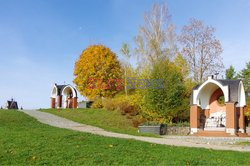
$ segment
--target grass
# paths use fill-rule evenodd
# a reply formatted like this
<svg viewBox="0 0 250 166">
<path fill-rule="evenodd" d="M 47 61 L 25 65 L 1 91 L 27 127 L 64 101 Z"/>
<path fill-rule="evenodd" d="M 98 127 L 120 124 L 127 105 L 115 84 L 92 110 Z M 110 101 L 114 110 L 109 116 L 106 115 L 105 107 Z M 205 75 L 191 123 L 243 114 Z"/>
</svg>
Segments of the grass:
<svg viewBox="0 0 250 166">
<path fill-rule="evenodd" d="M 52 127 L 40 123 L 23 113 L 15 111 L 0 111 L 0 161 L 1 165 L 250 165 L 250 153 L 245 153 L 229 151 L 219 151 L 196 148 L 192 148 L 178 147 L 159 145 L 131 140 L 120 139 L 104 137 L 62 129 Z"/>
<path fill-rule="evenodd" d="M 248 141 L 244 141 L 246 142 L 237 142 L 236 145 L 241 145 L 250 146 L 250 142 Z"/>
<path fill-rule="evenodd" d="M 7 110 L 9 111 L 0 111 L 0 165 L 250 165 L 250 153 L 227 151 L 218 151 L 199 148 L 194 148 L 178 147 L 152 144 L 133 140 L 120 139 L 105 137 L 63 129 L 57 128 L 42 124 L 21 112 Z"/>
<path fill-rule="evenodd" d="M 103 109 L 52 109 L 43 109 L 45 110 L 40 110 L 42 111 L 57 115 L 73 121 L 85 124 L 96 126 L 104 129 L 108 131 L 113 131 L 113 132 L 129 134 L 134 135 L 150 136 L 155 137 L 159 137 L 159 136 L 152 134 L 144 134 L 138 133 L 138 128 L 134 127 L 133 128 L 132 120 L 127 118 L 119 112 L 117 111 L 111 111 Z"/>
</svg>

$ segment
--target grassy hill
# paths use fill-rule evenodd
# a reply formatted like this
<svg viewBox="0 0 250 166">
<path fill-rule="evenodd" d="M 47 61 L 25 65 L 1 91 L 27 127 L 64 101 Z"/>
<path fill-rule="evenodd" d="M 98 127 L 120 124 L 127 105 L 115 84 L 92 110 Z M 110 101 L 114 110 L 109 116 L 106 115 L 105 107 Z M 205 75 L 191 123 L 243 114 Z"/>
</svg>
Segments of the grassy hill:
<svg viewBox="0 0 250 166">
<path fill-rule="evenodd" d="M 63 129 L 57 128 L 42 124 L 21 112 L 15 111 L 0 111 L 0 164 L 3 165 L 250 165 L 250 153 L 245 153 L 229 151 L 219 151 L 197 148 L 178 147 L 152 144 L 138 141 L 105 137 Z"/>
<path fill-rule="evenodd" d="M 128 119 L 128 118 L 117 111 L 111 111 L 103 109 L 52 109 L 48 109 L 44 110 L 40 110 L 42 111 L 54 114 L 76 122 L 96 126 L 104 129 L 108 131 L 111 131 L 120 133 L 124 133 L 134 135 L 142 135 L 153 136 L 155 135 L 146 134 L 142 134 L 138 133 L 138 129 L 137 128 L 133 126 L 132 119 Z"/>
</svg>

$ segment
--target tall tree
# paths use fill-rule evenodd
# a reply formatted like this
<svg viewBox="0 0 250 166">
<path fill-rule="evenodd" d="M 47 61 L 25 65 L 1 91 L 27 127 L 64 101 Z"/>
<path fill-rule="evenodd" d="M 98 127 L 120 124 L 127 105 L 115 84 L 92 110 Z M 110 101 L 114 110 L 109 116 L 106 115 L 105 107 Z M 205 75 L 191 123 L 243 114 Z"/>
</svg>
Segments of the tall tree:
<svg viewBox="0 0 250 166">
<path fill-rule="evenodd" d="M 239 72 L 238 76 L 242 81 L 244 85 L 245 92 L 247 93 L 247 96 L 250 92 L 250 62 L 247 62 L 246 64 L 246 68 L 242 69 L 240 73 Z"/>
<path fill-rule="evenodd" d="M 185 80 L 186 79 L 187 79 L 189 72 L 189 67 L 187 62 L 183 57 L 181 54 L 178 54 L 174 60 L 174 64 L 175 64 L 178 69 L 179 67 L 179 69 L 181 72 Z"/>
<path fill-rule="evenodd" d="M 144 101 L 143 106 L 146 111 L 146 115 L 144 116 L 151 116 L 152 120 L 160 121 L 164 120 L 164 122 L 171 123 L 173 118 L 175 117 L 178 112 L 178 108 L 182 105 L 185 93 L 185 88 L 182 74 L 178 67 L 173 63 L 166 60 L 164 61 L 161 61 L 153 65 L 153 68 L 150 74 L 150 79 L 161 79 L 162 86 L 158 89 L 152 88 L 148 88 L 145 90 Z"/>
<path fill-rule="evenodd" d="M 190 72 L 194 81 L 199 82 L 201 82 L 205 80 L 208 75 L 214 74 L 221 71 L 223 68 L 222 58 L 221 55 L 223 51 L 222 48 L 220 41 L 216 39 L 216 38 L 214 34 L 215 30 L 213 27 L 204 25 L 202 21 L 194 19 L 191 19 L 189 23 L 182 28 L 182 32 L 180 36 L 180 41 L 182 45 L 182 53 L 183 55 L 187 60 L 189 64 L 190 68 Z"/>
<path fill-rule="evenodd" d="M 157 62 L 165 59 L 172 60 L 174 57 L 176 53 L 177 47 L 175 42 L 176 40 L 176 36 L 174 31 L 174 27 L 171 23 L 170 15 L 167 6 L 163 4 L 154 4 L 151 11 L 145 14 L 144 21 L 144 25 L 139 28 L 139 32 L 135 39 L 136 46 L 135 50 L 138 56 L 139 63 L 140 61 L 142 65 L 149 64 L 151 65 Z"/>
<path fill-rule="evenodd" d="M 127 76 L 127 72 L 130 67 L 129 61 L 131 56 L 130 54 L 130 50 L 128 44 L 124 43 L 123 43 L 120 51 L 122 55 L 123 55 L 126 60 L 125 64 L 124 65 L 124 84 L 125 82 L 124 86 L 126 97 L 128 93 L 127 90 L 127 84 L 126 80 Z"/>
<path fill-rule="evenodd" d="M 99 97 L 111 97 L 115 95 L 120 89 L 116 88 L 119 86 L 120 87 L 124 85 L 120 82 L 115 82 L 115 80 L 120 79 L 122 74 L 121 67 L 116 55 L 108 48 L 102 45 L 91 45 L 83 51 L 79 58 L 75 64 L 74 75 L 75 77 L 73 82 L 75 83 L 78 90 L 81 94 L 89 99 L 95 99 Z M 114 82 L 108 82 L 113 80 Z"/>
<path fill-rule="evenodd" d="M 227 70 L 226 68 L 225 76 L 226 74 L 226 79 L 236 79 L 236 72 L 233 66 L 231 64 L 230 66 Z"/>
</svg>

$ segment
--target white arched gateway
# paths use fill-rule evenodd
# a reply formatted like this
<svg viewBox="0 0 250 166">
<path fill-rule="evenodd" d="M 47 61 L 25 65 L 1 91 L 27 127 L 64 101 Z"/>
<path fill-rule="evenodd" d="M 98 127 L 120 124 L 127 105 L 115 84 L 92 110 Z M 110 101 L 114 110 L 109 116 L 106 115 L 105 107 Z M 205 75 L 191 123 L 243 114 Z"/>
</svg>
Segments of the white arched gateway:
<svg viewBox="0 0 250 166">
<path fill-rule="evenodd" d="M 73 108 L 74 106 L 73 107 L 74 103 L 74 99 L 77 99 L 77 93 L 75 89 L 70 85 L 68 85 L 64 87 L 62 91 L 63 103 L 63 107 L 66 108 Z"/>
<path fill-rule="evenodd" d="M 190 113 L 190 126 L 191 134 L 196 133 L 202 130 L 211 131 L 220 131 L 234 135 L 239 131 L 243 133 L 245 132 L 244 115 L 244 110 L 246 105 L 245 94 L 244 88 L 241 80 L 231 80 L 213 79 L 213 76 L 211 76 L 202 84 L 193 88 L 190 104 L 191 104 Z"/>
<path fill-rule="evenodd" d="M 51 92 L 51 108 L 77 108 L 77 92 L 75 88 L 73 86 L 69 85 L 60 85 L 54 84 L 54 85 Z"/>
</svg>

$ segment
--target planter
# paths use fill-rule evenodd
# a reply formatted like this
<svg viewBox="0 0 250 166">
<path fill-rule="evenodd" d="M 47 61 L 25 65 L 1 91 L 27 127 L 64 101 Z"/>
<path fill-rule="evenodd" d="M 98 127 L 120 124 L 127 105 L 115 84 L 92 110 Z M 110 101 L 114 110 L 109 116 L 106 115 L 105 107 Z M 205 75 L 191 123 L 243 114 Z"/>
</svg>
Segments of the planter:
<svg viewBox="0 0 250 166">
<path fill-rule="evenodd" d="M 143 125 L 139 126 L 139 132 L 142 133 L 149 133 L 161 135 L 165 135 L 166 133 L 166 125 L 164 124 L 161 124 L 157 125 L 151 125 L 153 126 L 149 125 Z"/>
</svg>

